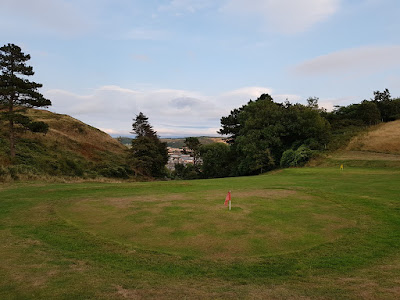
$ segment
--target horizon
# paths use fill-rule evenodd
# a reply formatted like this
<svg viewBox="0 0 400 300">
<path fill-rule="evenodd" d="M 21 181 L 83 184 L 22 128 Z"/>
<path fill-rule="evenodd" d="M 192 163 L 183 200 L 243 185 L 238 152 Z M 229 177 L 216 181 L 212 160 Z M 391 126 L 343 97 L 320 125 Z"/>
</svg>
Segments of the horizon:
<svg viewBox="0 0 400 300">
<path fill-rule="evenodd" d="M 13 43 L 21 47 L 23 52 L 32 56 L 29 62 L 36 74 L 31 79 L 44 85 L 40 92 L 52 102 L 51 111 L 69 115 L 113 135 L 129 136 L 133 119 L 141 111 L 149 118 L 149 122 L 161 137 L 215 136 L 220 126 L 220 118 L 264 93 L 270 94 L 276 102 L 289 101 L 305 104 L 308 97 L 318 97 L 320 106 L 330 110 L 335 105 L 346 105 L 372 98 L 374 91 L 388 89 L 394 97 L 400 97 L 400 21 L 397 17 L 400 5 L 397 0 L 279 0 L 158 0 L 140 1 L 106 0 L 102 1 L 86 0 L 42 0 L 33 2 L 26 0 L 5 0 L 0 10 L 1 38 L 4 44 Z"/>
</svg>

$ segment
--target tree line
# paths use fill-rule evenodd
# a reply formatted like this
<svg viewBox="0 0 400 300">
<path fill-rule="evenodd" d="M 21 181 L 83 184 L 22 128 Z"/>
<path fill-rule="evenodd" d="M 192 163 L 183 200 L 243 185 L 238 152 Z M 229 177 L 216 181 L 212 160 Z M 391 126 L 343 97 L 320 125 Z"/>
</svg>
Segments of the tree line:
<svg viewBox="0 0 400 300">
<path fill-rule="evenodd" d="M 226 144 L 196 145 L 197 151 L 203 162 L 201 166 L 178 166 L 174 175 L 179 178 L 208 178 L 232 176 L 254 175 L 281 167 L 292 167 L 303 166 L 313 157 L 324 151 L 336 149 L 344 144 L 353 135 L 368 126 L 400 119 L 400 98 L 392 98 L 387 88 L 383 92 L 375 91 L 371 100 L 364 100 L 358 104 L 351 104 L 347 106 L 337 106 L 330 112 L 318 106 L 319 99 L 315 97 L 307 98 L 307 105 L 286 101 L 282 103 L 276 103 L 270 95 L 264 94 L 255 100 L 251 100 L 246 104 L 231 111 L 229 115 L 221 117 L 221 129 L 217 132 L 225 137 Z"/>
<path fill-rule="evenodd" d="M 400 98 L 393 98 L 387 88 L 383 92 L 375 91 L 372 99 L 345 106 L 336 106 L 332 112 L 319 108 L 317 97 L 308 98 L 306 105 L 286 101 L 282 103 L 275 102 L 269 94 L 262 94 L 257 100 L 251 100 L 242 106 L 232 110 L 229 115 L 221 117 L 221 129 L 217 132 L 225 137 L 226 144 L 220 143 L 202 145 L 196 137 L 186 138 L 185 143 L 192 152 L 194 163 L 190 165 L 175 165 L 175 172 L 169 173 L 165 167 L 168 161 L 167 145 L 161 141 L 145 115 L 141 112 L 135 117 L 132 128 L 136 138 L 132 140 L 132 147 L 128 150 L 127 161 L 124 167 L 128 174 L 132 174 L 136 177 L 159 178 L 166 177 L 188 179 L 251 175 L 262 173 L 280 167 L 302 166 L 319 152 L 334 149 L 343 143 L 340 139 L 357 129 L 376 124 L 400 119 Z M 43 85 L 26 79 L 34 74 L 33 68 L 26 63 L 31 57 L 23 53 L 20 47 L 13 44 L 7 44 L 0 48 L 0 121 L 7 122 L 11 162 L 15 156 L 16 135 L 21 131 L 48 132 L 48 125 L 43 122 L 35 122 L 23 113 L 28 108 L 49 107 L 52 103 L 37 91 Z"/>
</svg>

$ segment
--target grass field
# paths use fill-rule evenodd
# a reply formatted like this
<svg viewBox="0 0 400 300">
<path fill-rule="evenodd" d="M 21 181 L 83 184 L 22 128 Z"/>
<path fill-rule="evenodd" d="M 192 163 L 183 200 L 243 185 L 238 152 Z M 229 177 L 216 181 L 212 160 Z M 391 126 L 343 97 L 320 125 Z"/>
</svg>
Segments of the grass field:
<svg viewBox="0 0 400 300">
<path fill-rule="evenodd" d="M 338 167 L 316 168 L 289 169 L 259 176 L 208 180 L 135 183 L 90 183 L 62 184 L 18 183 L 0 186 L 0 299 L 261 299 L 400 299 L 400 168 L 346 168 L 340 172 Z M 232 190 L 232 211 L 228 211 L 223 203 L 228 190 Z"/>
</svg>

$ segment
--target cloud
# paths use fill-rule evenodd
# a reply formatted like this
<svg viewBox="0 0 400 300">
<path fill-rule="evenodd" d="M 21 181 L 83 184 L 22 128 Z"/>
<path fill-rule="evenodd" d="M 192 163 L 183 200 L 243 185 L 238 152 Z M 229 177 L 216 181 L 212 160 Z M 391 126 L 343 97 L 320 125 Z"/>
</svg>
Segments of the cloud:
<svg viewBox="0 0 400 300">
<path fill-rule="evenodd" d="M 59 113 L 68 114 L 84 122 L 108 132 L 109 134 L 127 136 L 132 129 L 132 119 L 140 112 L 144 113 L 160 136 L 186 136 L 215 135 L 220 125 L 220 118 L 229 114 L 230 110 L 245 104 L 251 99 L 255 100 L 263 93 L 272 93 L 271 88 L 255 87 L 248 87 L 212 96 L 204 95 L 193 91 L 170 89 L 156 89 L 143 91 L 130 89 L 109 85 L 92 90 L 90 94 L 81 95 L 62 90 L 49 90 L 44 93 L 52 102 L 51 110 Z"/>
<path fill-rule="evenodd" d="M 3 29 L 13 32 L 16 30 L 34 32 L 40 29 L 40 33 L 45 32 L 59 33 L 67 35 L 73 35 L 82 33 L 89 28 L 89 23 L 87 20 L 87 16 L 84 17 L 79 10 L 67 1 L 59 0 L 1 0 L 0 23 Z"/>
<path fill-rule="evenodd" d="M 339 75 L 356 74 L 354 75 L 370 74 L 386 70 L 391 68 L 400 66 L 400 46 L 368 46 L 364 47 L 344 50 L 320 56 L 304 62 L 298 65 L 293 68 L 294 73 L 301 76 Z"/>
<path fill-rule="evenodd" d="M 269 31 L 290 34 L 306 31 L 317 23 L 324 21 L 335 14 L 339 10 L 341 0 L 228 0 L 221 10 L 222 12 L 235 15 L 240 17 L 251 18 L 252 22 L 260 22 L 263 28 Z"/>
</svg>

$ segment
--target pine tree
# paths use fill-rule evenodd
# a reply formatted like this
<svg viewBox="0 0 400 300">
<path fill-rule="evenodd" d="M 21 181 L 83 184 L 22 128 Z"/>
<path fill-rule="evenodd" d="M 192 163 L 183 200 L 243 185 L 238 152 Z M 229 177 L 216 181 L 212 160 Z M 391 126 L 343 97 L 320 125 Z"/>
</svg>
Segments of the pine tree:
<svg viewBox="0 0 400 300">
<path fill-rule="evenodd" d="M 137 116 L 132 126 L 134 131 L 130 133 L 136 134 L 137 137 L 147 136 L 150 137 L 156 137 L 156 133 L 153 129 L 151 125 L 149 124 L 148 119 L 141 111 Z"/>
<path fill-rule="evenodd" d="M 162 177 L 165 173 L 165 166 L 168 161 L 168 155 L 167 144 L 160 141 L 156 132 L 149 123 L 147 117 L 141 112 L 136 117 L 132 126 L 134 128 L 132 133 L 136 134 L 136 138 L 132 140 L 132 146 L 130 150 L 130 154 L 128 159 L 130 164 L 136 173 L 144 176 L 155 177 Z"/>
<path fill-rule="evenodd" d="M 19 129 L 28 130 L 35 132 L 47 132 L 49 126 L 42 122 L 34 122 L 28 117 L 22 114 L 26 108 L 43 107 L 51 106 L 51 101 L 45 98 L 36 90 L 43 85 L 30 81 L 25 77 L 34 75 L 33 68 L 25 64 L 30 58 L 29 54 L 25 55 L 19 46 L 12 44 L 7 44 L 0 48 L 0 68 L 1 72 L 0 79 L 0 118 L 8 122 L 8 126 L 10 146 L 10 155 L 13 160 L 15 156 L 16 133 Z"/>
</svg>

